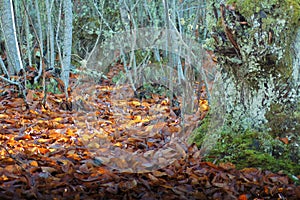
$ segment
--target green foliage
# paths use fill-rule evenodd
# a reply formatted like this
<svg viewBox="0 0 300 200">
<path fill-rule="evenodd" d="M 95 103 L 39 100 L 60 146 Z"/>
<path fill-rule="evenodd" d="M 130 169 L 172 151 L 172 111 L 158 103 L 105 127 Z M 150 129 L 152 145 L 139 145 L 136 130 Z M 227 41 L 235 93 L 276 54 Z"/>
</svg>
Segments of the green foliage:
<svg viewBox="0 0 300 200">
<path fill-rule="evenodd" d="M 61 92 L 62 91 L 58 90 L 58 84 L 56 80 L 52 78 L 50 78 L 50 79 L 46 84 L 46 91 L 56 94 L 60 94 Z"/>
<path fill-rule="evenodd" d="M 119 73 L 112 78 L 112 82 L 116 84 L 119 80 L 123 79 L 127 76 L 126 75 L 123 71 L 120 71 Z"/>
<path fill-rule="evenodd" d="M 152 94 L 157 94 L 161 96 L 171 97 L 173 95 L 172 93 L 166 86 L 158 84 L 148 83 L 144 83 L 142 86 L 137 89 L 137 97 L 141 99 L 143 98 L 148 99 L 152 98 Z"/>
<path fill-rule="evenodd" d="M 28 81 L 27 80 L 26 87 L 27 85 L 27 89 L 34 90 L 42 90 L 42 85 L 39 83 L 32 83 Z"/>
<path fill-rule="evenodd" d="M 87 52 L 87 51 L 91 51 L 95 44 L 96 38 L 97 40 L 98 35 L 101 35 L 100 41 L 106 40 L 104 39 L 113 35 L 113 31 L 118 31 L 121 27 L 119 11 L 118 4 L 107 1 L 108 2 L 101 2 L 97 4 L 89 1 L 85 3 L 77 3 L 74 11 L 73 44 L 73 53 L 77 54 L 81 57 L 85 57 Z M 99 16 L 99 13 L 101 13 L 102 17 Z M 101 18 L 104 16 L 108 16 L 109 17 Z"/>
<path fill-rule="evenodd" d="M 57 86 L 58 84 L 56 80 L 52 78 L 51 77 L 48 81 L 47 79 L 46 87 L 46 91 L 54 94 L 60 94 L 61 92 L 59 91 Z M 32 83 L 29 81 L 27 81 L 26 85 L 27 89 L 39 91 L 42 91 L 43 89 L 42 81 L 40 79 L 40 81 L 36 83 Z"/>
</svg>

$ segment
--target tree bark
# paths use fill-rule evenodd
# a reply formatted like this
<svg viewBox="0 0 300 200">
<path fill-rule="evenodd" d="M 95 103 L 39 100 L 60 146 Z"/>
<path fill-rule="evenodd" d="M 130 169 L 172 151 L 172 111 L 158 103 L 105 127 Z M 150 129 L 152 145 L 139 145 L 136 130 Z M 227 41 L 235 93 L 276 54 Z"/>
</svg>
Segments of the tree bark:
<svg viewBox="0 0 300 200">
<path fill-rule="evenodd" d="M 293 59 L 293 78 L 295 83 L 300 83 L 300 28 L 298 28 L 298 29 L 295 41 L 294 40 L 293 47 L 294 52 Z"/>
<path fill-rule="evenodd" d="M 130 26 L 129 11 L 128 12 L 127 7 L 125 3 L 126 3 L 125 0 L 119 0 L 118 2 L 120 7 L 119 9 L 120 11 L 121 21 L 126 31 L 130 30 Z"/>
<path fill-rule="evenodd" d="M 44 49 L 44 45 L 43 40 L 44 42 L 43 35 L 43 31 L 41 18 L 40 11 L 39 2 L 38 0 L 34 0 L 36 1 L 34 2 L 36 11 L 37 23 L 36 25 L 38 34 L 39 48 L 40 60 L 38 74 L 34 79 L 34 80 L 36 83 L 41 76 L 42 76 L 43 72 L 43 64 L 44 54 L 43 56 Z M 45 87 L 45 85 L 42 86 Z"/>
<path fill-rule="evenodd" d="M 32 36 L 30 32 L 29 19 L 29 13 L 27 13 L 25 15 L 25 31 L 26 41 L 27 51 L 28 65 L 31 66 L 32 66 L 32 55 L 31 51 L 32 41 Z M 27 3 L 28 3 L 25 8 L 26 12 L 28 12 L 29 8 L 29 5 L 31 5 L 31 0 L 27 1 Z"/>
<path fill-rule="evenodd" d="M 47 46 L 47 51 L 49 55 L 49 68 L 52 69 L 54 68 L 55 55 L 54 46 L 54 32 L 52 22 L 51 16 L 52 18 L 51 12 L 52 14 L 52 9 L 50 5 L 49 0 L 46 0 L 45 3 L 46 3 L 47 17 L 47 41 L 48 45 Z"/>
<path fill-rule="evenodd" d="M 5 41 L 7 54 L 8 62 L 8 70 L 10 74 L 12 74 L 20 72 L 23 68 L 23 66 L 20 54 L 16 32 L 14 14 L 12 0 L 4 0 L 0 2 L 1 16 L 1 26 L 3 33 Z"/>
<path fill-rule="evenodd" d="M 71 0 L 65 0 L 63 3 L 64 15 L 65 19 L 64 20 L 64 31 L 63 50 L 63 56 L 61 77 L 64 82 L 65 86 L 65 92 L 67 98 L 68 96 L 68 91 L 69 77 L 71 60 L 72 40 L 72 27 L 73 29 L 72 22 L 72 4 Z"/>
<path fill-rule="evenodd" d="M 210 23 L 214 22 L 210 27 L 212 37 L 210 41 L 213 45 L 214 50 L 218 57 L 218 62 L 221 69 L 224 91 L 224 103 L 226 110 L 226 123 L 229 127 L 238 132 L 248 129 L 267 130 L 267 120 L 265 116 L 272 104 L 277 103 L 282 105 L 299 100 L 299 48 L 300 32 L 296 35 L 294 31 L 286 31 L 287 27 L 295 30 L 295 26 L 299 26 L 299 22 L 295 21 L 291 21 L 292 16 L 283 15 L 285 6 L 277 7 L 273 10 L 271 3 L 266 3 L 256 7 L 256 13 L 242 15 L 239 10 L 247 10 L 241 6 L 248 6 L 241 3 L 240 7 L 233 4 L 224 5 L 217 0 L 210 1 L 212 13 L 208 19 Z M 293 56 L 289 53 L 293 46 L 295 51 Z"/>
</svg>

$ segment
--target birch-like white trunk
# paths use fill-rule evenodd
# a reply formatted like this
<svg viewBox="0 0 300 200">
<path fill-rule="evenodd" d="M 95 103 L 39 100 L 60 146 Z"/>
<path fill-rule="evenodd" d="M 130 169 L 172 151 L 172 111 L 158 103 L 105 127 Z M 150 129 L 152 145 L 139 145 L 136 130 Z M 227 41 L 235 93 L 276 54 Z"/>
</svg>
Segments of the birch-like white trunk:
<svg viewBox="0 0 300 200">
<path fill-rule="evenodd" d="M 28 65 L 31 66 L 32 66 L 32 54 L 31 50 L 32 42 L 32 34 L 30 33 L 29 20 L 28 12 L 25 16 L 25 29 L 26 43 L 27 49 Z M 26 7 L 27 12 L 29 9 L 29 5 L 27 4 Z M 29 3 L 31 6 L 31 1 L 27 1 L 28 4 Z"/>
<path fill-rule="evenodd" d="M 40 57 L 40 61 L 38 73 L 38 77 L 37 75 L 34 80 L 36 83 L 41 76 L 43 72 L 43 51 L 44 53 L 43 38 L 42 25 L 40 11 L 39 5 L 39 1 L 37 0 L 35 0 L 35 5 L 37 21 L 37 27 L 39 44 L 40 52 L 39 50 Z M 34 56 L 36 56 L 35 54 Z"/>
<path fill-rule="evenodd" d="M 16 32 L 14 14 L 12 0 L 2 0 L 4 1 L 0 1 L 1 21 L 1 26 L 3 33 L 5 41 L 7 54 L 8 62 L 8 70 L 10 74 L 18 73 L 19 71 L 23 69 L 23 66 L 20 54 Z"/>
<path fill-rule="evenodd" d="M 54 48 L 54 32 L 52 24 L 51 13 L 52 13 L 52 9 L 49 3 L 49 0 L 45 0 L 47 13 L 47 37 L 48 44 L 47 48 L 49 56 L 49 68 L 52 69 L 54 68 L 55 55 Z"/>
<path fill-rule="evenodd" d="M 120 12 L 121 20 L 124 27 L 127 32 L 130 28 L 130 24 L 129 13 L 126 8 L 125 0 L 119 0 L 119 4 L 120 8 L 119 7 Z"/>
<path fill-rule="evenodd" d="M 69 77 L 71 60 L 72 40 L 72 4 L 71 0 L 66 0 L 63 2 L 64 18 L 64 34 L 63 47 L 62 64 L 62 68 L 61 77 L 65 85 L 65 91 L 66 97 L 68 97 L 67 88 L 68 90 Z"/>
<path fill-rule="evenodd" d="M 294 82 L 298 83 L 299 85 L 300 83 L 300 27 L 297 32 L 297 35 L 294 43 L 293 44 L 294 53 L 293 62 L 293 76 Z"/>
</svg>

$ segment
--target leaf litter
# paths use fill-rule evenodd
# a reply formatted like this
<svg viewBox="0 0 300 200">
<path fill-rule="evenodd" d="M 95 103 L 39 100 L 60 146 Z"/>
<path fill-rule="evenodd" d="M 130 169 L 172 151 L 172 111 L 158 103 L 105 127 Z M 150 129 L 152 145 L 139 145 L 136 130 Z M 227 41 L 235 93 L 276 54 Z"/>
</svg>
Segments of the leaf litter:
<svg viewBox="0 0 300 200">
<path fill-rule="evenodd" d="M 92 100 L 85 96 L 71 96 L 71 101 L 76 102 L 72 111 L 62 109 L 65 102 L 62 94 L 48 94 L 46 106 L 41 104 L 43 97 L 42 93 L 29 90 L 27 99 L 29 104 L 28 109 L 23 99 L 19 98 L 17 93 L 11 92 L 0 96 L 0 199 L 7 199 L 175 199 L 237 199 L 241 200 L 250 199 L 300 199 L 300 187 L 293 183 L 287 175 L 253 168 L 238 170 L 230 163 L 222 163 L 218 165 L 208 162 L 203 162 L 200 151 L 195 144 L 189 145 L 183 140 L 173 136 L 181 130 L 180 121 L 176 115 L 171 114 L 170 109 L 164 100 L 158 97 L 141 101 L 133 98 L 126 101 L 115 101 L 109 98 L 112 91 L 110 84 L 93 87 L 97 92 L 97 99 Z M 10 90 L 14 89 L 1 83 L 2 90 Z M 153 163 L 164 167 L 156 169 Z M 189 116 L 195 120 L 199 120 L 198 116 Z M 113 108 L 113 104 L 118 106 Z"/>
</svg>

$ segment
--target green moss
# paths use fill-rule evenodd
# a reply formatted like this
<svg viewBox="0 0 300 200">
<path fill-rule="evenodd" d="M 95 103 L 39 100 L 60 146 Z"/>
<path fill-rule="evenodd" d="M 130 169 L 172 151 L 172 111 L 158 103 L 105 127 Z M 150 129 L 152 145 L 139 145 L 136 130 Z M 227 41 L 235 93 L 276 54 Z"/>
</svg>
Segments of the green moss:
<svg viewBox="0 0 300 200">
<path fill-rule="evenodd" d="M 277 103 L 272 104 L 269 111 L 266 114 L 266 118 L 268 121 L 268 128 L 270 129 L 270 133 L 274 138 L 279 137 L 285 137 L 293 135 L 296 138 L 300 131 L 300 102 L 296 103 L 288 103 L 284 105 Z"/>
<path fill-rule="evenodd" d="M 259 10 L 259 4 L 260 0 L 230 0 L 226 2 L 228 3 L 226 4 L 231 4 L 236 3 L 238 11 L 239 10 L 246 18 L 250 17 L 256 12 Z"/>
<path fill-rule="evenodd" d="M 286 0 L 287 4 L 285 12 L 286 10 L 287 14 L 288 12 L 291 19 L 291 22 L 295 24 L 295 25 L 299 25 L 300 21 L 300 2 L 297 0 Z"/>
<path fill-rule="evenodd" d="M 288 102 L 284 104 L 275 103 L 271 105 L 270 110 L 266 114 L 266 118 L 268 121 L 267 125 L 269 130 L 270 135 L 276 140 L 282 138 L 288 139 L 288 144 L 285 145 L 288 152 L 289 159 L 300 165 L 300 148 L 299 150 L 300 139 L 299 135 L 300 129 L 300 103 L 299 99 L 294 99 L 294 102 Z M 280 149 L 277 149 L 277 154 L 282 154 L 284 150 Z"/>
<path fill-rule="evenodd" d="M 236 3 L 237 9 L 241 14 L 247 18 L 249 18 L 256 13 L 263 9 L 274 10 L 273 14 L 278 14 L 282 16 L 286 16 L 283 18 L 287 18 L 292 25 L 299 24 L 300 14 L 300 2 L 297 0 L 228 0 L 227 3 L 229 5 L 235 3 Z"/>
<path fill-rule="evenodd" d="M 261 168 L 267 170 L 273 171 L 275 172 L 283 170 L 287 173 L 292 173 L 299 174 L 300 172 L 298 168 L 297 170 L 297 165 L 289 160 L 286 160 L 282 158 L 278 159 L 274 158 L 272 155 L 265 153 L 258 152 L 254 150 L 246 150 L 242 152 L 243 153 L 234 159 L 242 161 L 237 164 L 239 168 L 245 168 L 249 167 L 249 165 L 252 167 Z"/>
<path fill-rule="evenodd" d="M 201 144 L 202 144 L 206 134 L 207 134 L 209 130 L 210 119 L 210 114 L 208 113 L 206 117 L 200 122 L 199 127 L 199 128 L 194 131 L 188 141 L 191 145 L 191 143 L 195 143 L 197 146 L 201 146 Z"/>
<path fill-rule="evenodd" d="M 234 133 L 228 129 L 221 132 L 221 136 L 218 141 L 214 147 L 209 153 L 206 158 L 207 161 L 228 162 L 234 163 L 238 169 L 250 167 L 260 168 L 264 170 L 269 170 L 274 172 L 283 171 L 288 174 L 300 174 L 300 165 L 295 161 L 291 158 L 291 154 L 289 146 L 274 138 L 268 133 L 253 131 L 248 130 L 243 133 Z M 206 121 L 196 130 L 192 138 L 195 143 L 200 146 L 204 143 L 203 139 L 205 134 L 208 130 L 208 121 Z"/>
</svg>

